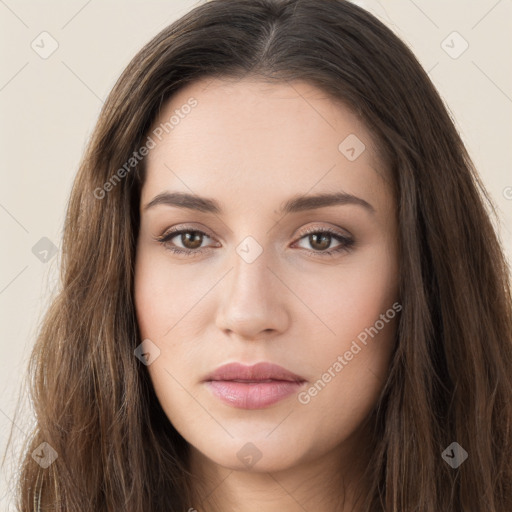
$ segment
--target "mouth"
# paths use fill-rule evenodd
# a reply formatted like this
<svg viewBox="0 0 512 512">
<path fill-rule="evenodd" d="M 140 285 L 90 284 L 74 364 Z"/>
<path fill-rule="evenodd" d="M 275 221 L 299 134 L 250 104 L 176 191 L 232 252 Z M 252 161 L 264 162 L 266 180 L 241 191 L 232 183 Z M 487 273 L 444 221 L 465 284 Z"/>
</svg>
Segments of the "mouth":
<svg viewBox="0 0 512 512">
<path fill-rule="evenodd" d="M 302 377 L 276 364 L 268 362 L 262 362 L 249 366 L 236 362 L 223 365 L 218 368 L 207 376 L 204 381 L 231 381 L 248 382 L 279 381 L 299 382 L 307 380 Z"/>
<path fill-rule="evenodd" d="M 214 396 L 226 404 L 236 408 L 247 409 L 259 409 L 267 407 L 280 401 L 299 391 L 307 381 L 303 378 L 278 365 L 264 362 L 252 366 L 248 366 L 237 363 L 232 363 L 222 366 L 208 376 L 203 381 Z"/>
<path fill-rule="evenodd" d="M 272 379 L 260 380 L 250 380 L 238 379 L 234 379 L 230 381 L 233 382 L 252 383 L 261 383 L 274 382 L 277 381 Z M 223 379 L 214 379 L 217 380 L 225 380 Z"/>
</svg>

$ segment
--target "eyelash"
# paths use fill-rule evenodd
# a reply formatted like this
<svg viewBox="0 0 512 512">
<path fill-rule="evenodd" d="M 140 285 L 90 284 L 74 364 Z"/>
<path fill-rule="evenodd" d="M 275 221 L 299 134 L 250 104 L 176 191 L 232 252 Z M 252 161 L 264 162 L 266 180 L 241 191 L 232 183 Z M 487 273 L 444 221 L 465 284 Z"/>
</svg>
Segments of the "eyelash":
<svg viewBox="0 0 512 512">
<path fill-rule="evenodd" d="M 333 229 L 329 228 L 308 228 L 297 241 L 299 241 L 309 235 L 314 234 L 323 234 L 328 233 L 341 244 L 336 248 L 324 251 L 315 251 L 307 249 L 302 249 L 313 256 L 332 257 L 336 254 L 344 251 L 348 252 L 352 249 L 355 241 L 351 238 L 341 235 Z M 181 229 L 173 229 L 162 235 L 154 238 L 156 241 L 163 245 L 165 249 L 177 254 L 183 255 L 188 257 L 192 257 L 208 251 L 212 249 L 212 247 L 203 248 L 194 250 L 190 249 L 183 249 L 173 245 L 169 245 L 169 241 L 179 235 L 186 233 L 198 233 L 204 235 L 208 238 L 213 238 L 200 230 L 183 228 Z"/>
</svg>

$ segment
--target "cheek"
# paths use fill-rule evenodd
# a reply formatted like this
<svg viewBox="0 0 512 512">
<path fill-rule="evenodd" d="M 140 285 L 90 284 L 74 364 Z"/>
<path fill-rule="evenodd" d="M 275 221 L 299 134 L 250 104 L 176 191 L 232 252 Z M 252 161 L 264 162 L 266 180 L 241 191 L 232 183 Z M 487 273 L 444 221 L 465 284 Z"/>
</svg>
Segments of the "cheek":
<svg viewBox="0 0 512 512">
<path fill-rule="evenodd" d="M 311 384 L 299 397 L 299 401 L 310 414 L 304 414 L 305 421 L 314 422 L 314 428 L 320 428 L 324 435 L 332 435 L 339 427 L 347 433 L 356 428 L 375 404 L 387 378 L 394 345 L 397 323 L 401 308 L 398 299 L 398 280 L 396 259 L 386 256 L 385 250 L 379 254 L 375 251 L 341 266 L 335 271 L 321 279 L 317 276 L 300 280 L 301 284 L 296 291 L 324 323 L 316 322 L 317 334 L 312 329 L 303 340 L 308 343 L 308 357 L 318 373 L 310 380 Z"/>
<path fill-rule="evenodd" d="M 196 318 L 202 314 L 200 297 L 206 292 L 199 286 L 194 286 L 190 278 L 185 277 L 179 267 L 171 270 L 165 252 L 144 248 L 138 254 L 135 267 L 134 298 L 138 326 L 142 340 L 148 339 L 158 347 L 158 357 L 147 368 L 157 394 L 165 406 L 179 409 L 189 398 L 180 383 L 190 387 L 194 375 L 201 367 L 201 340 L 195 330 L 197 326 Z M 183 403 L 179 400 L 183 397 Z"/>
<path fill-rule="evenodd" d="M 373 304 L 373 310 L 379 312 L 376 316 L 365 313 L 353 318 L 340 317 L 335 327 L 339 333 L 335 341 L 316 343 L 314 350 L 310 351 L 312 362 L 317 369 L 317 374 L 309 381 L 309 385 L 297 397 L 302 409 L 301 416 L 305 430 L 314 430 L 319 438 L 344 440 L 357 430 L 376 404 L 389 374 L 389 367 L 394 346 L 398 313 L 391 306 L 382 310 L 388 312 L 387 323 L 379 318 L 380 310 Z"/>
<path fill-rule="evenodd" d="M 190 442 L 187 433 L 202 428 L 194 422 L 200 415 L 200 411 L 194 408 L 195 403 L 191 396 L 191 376 L 197 367 L 197 354 L 190 350 L 190 345 L 187 341 L 193 333 L 186 334 L 186 322 L 182 321 L 174 328 L 179 319 L 185 314 L 188 308 L 184 304 L 188 299 L 180 300 L 180 296 L 176 291 L 179 287 L 179 271 L 171 275 L 167 264 L 157 257 L 148 258 L 143 251 L 136 262 L 134 297 L 137 318 L 141 339 L 149 339 L 159 348 L 159 355 L 147 368 L 155 393 L 167 417 L 184 437 Z"/>
<path fill-rule="evenodd" d="M 150 338 L 153 334 L 149 332 L 149 327 L 155 325 L 155 321 L 158 316 L 154 307 L 158 303 L 155 299 L 155 294 L 151 291 L 155 273 L 149 263 L 149 256 L 145 250 L 141 249 L 139 241 L 136 255 L 134 277 L 134 300 L 137 319 L 140 332 L 142 338 Z"/>
<path fill-rule="evenodd" d="M 349 256 L 338 266 L 328 266 L 314 272 L 304 272 L 294 280 L 294 292 L 301 299 L 314 315 L 302 315 L 297 322 L 317 327 L 317 335 L 309 337 L 313 341 L 320 336 L 323 341 L 322 346 L 339 348 L 372 326 L 398 299 L 398 267 L 395 256 L 384 244 L 380 250 L 364 250 Z M 396 312 L 390 311 L 390 317 L 394 318 Z"/>
<path fill-rule="evenodd" d="M 178 318 L 184 314 L 186 303 L 195 296 L 193 292 L 194 288 L 189 281 L 183 280 L 179 268 L 171 271 L 165 252 L 143 247 L 138 253 L 135 266 L 134 291 L 134 298 L 138 324 L 142 337 L 160 339 L 168 332 Z"/>
</svg>

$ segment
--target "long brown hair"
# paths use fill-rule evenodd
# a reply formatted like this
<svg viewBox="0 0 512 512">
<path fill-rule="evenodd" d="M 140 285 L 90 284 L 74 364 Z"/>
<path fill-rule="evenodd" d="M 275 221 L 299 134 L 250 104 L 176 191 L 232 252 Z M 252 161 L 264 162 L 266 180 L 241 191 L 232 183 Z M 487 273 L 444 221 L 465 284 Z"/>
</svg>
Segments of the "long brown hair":
<svg viewBox="0 0 512 512">
<path fill-rule="evenodd" d="M 63 238 L 60 290 L 42 324 L 30 363 L 31 393 L 37 425 L 24 453 L 19 481 L 19 510 L 92 511 L 179 512 L 192 508 L 192 478 L 187 465 L 188 445 L 171 425 L 155 397 L 146 369 L 133 354 L 140 341 L 133 300 L 135 242 L 138 234 L 140 192 L 144 179 L 144 159 L 113 177 L 143 144 L 163 102 L 184 85 L 201 77 L 256 77 L 270 81 L 305 80 L 348 105 L 371 129 L 396 188 L 400 238 L 400 293 L 402 310 L 389 378 L 373 413 L 374 452 L 367 474 L 370 485 L 361 510 L 396 512 L 510 512 L 512 508 L 512 313 L 509 270 L 490 218 L 491 202 L 438 93 L 409 49 L 385 26 L 365 10 L 342 0 L 214 0 L 199 6 L 158 34 L 131 60 L 106 101 L 76 177 L 69 202 Z M 441 452 L 456 441 L 469 455 L 457 469 L 444 462 Z M 47 469 L 35 463 L 31 453 L 44 441 L 59 455 Z"/>
</svg>

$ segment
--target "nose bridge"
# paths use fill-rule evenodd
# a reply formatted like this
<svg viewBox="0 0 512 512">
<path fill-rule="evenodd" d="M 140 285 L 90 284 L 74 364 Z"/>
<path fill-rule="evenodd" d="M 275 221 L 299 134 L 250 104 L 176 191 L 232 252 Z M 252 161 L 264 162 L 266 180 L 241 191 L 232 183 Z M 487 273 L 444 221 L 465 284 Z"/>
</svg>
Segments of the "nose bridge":
<svg viewBox="0 0 512 512">
<path fill-rule="evenodd" d="M 236 332 L 242 337 L 255 337 L 261 331 L 277 329 L 282 329 L 286 313 L 280 304 L 282 296 L 276 288 L 275 277 L 268 267 L 272 268 L 271 255 L 254 237 L 248 236 L 242 240 L 236 248 L 230 262 L 232 270 L 227 277 L 226 287 L 223 292 L 217 320 L 218 327 Z"/>
<path fill-rule="evenodd" d="M 240 301 L 252 303 L 258 299 L 259 301 L 266 300 L 266 294 L 272 286 L 269 278 L 271 273 L 267 267 L 270 266 L 269 253 L 253 236 L 246 236 L 239 244 L 236 248 L 233 257 L 233 271 L 230 278 L 231 279 L 230 296 Z"/>
</svg>

